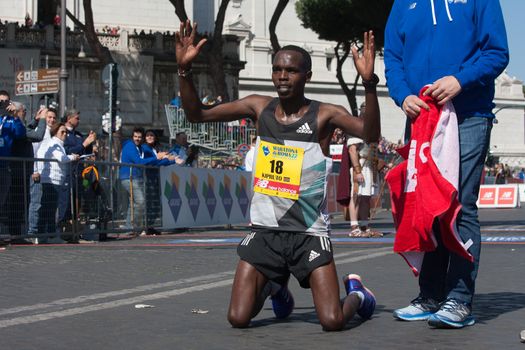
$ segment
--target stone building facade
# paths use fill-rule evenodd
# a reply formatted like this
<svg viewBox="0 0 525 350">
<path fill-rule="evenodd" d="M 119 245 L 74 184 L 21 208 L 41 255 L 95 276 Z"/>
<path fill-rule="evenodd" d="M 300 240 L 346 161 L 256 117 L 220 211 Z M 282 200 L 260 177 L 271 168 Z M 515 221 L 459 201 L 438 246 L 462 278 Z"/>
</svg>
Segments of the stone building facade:
<svg viewBox="0 0 525 350">
<path fill-rule="evenodd" d="M 121 96 L 121 109 L 125 123 L 138 123 L 166 129 L 163 106 L 177 90 L 177 85 L 173 52 L 173 31 L 177 29 L 179 22 L 168 0 L 117 0 L 108 2 L 93 0 L 93 8 L 96 27 L 101 28 L 107 26 L 119 28 L 119 36 L 112 37 L 101 36 L 104 44 L 111 48 L 126 71 L 122 89 L 132 91 Z M 226 15 L 223 32 L 230 38 L 225 46 L 227 58 L 228 83 L 232 96 L 243 97 L 253 93 L 274 94 L 270 78 L 272 54 L 268 26 L 278 0 L 231 0 Z M 335 76 L 334 42 L 319 40 L 316 33 L 302 27 L 295 13 L 295 1 L 291 0 L 277 25 L 277 34 L 281 45 L 294 44 L 303 47 L 313 56 L 313 80 L 307 87 L 307 97 L 345 106 L 349 106 Z M 494 125 L 491 143 L 491 153 L 510 165 L 525 166 L 525 126 L 523 84 L 521 80 L 504 73 L 496 81 L 495 111 L 498 123 Z M 90 122 L 96 123 L 104 105 L 103 85 L 99 78 L 100 69 L 90 57 L 82 59 L 77 57 L 79 43 L 71 38 L 70 58 L 69 63 L 71 70 L 68 85 L 68 103 L 76 106 L 91 116 Z M 384 63 L 379 54 L 376 64 L 376 70 L 381 80 L 379 88 L 383 136 L 394 142 L 403 137 L 404 115 L 388 96 L 384 75 Z M 201 32 L 211 32 L 220 0 L 186 0 L 186 8 L 189 18 L 198 21 Z M 1 19 L 22 22 L 26 12 L 36 16 L 39 0 L 20 0 L 15 7 L 6 7 Z M 200 65 L 197 70 L 196 82 L 201 92 L 211 88 L 205 65 Z M 51 63 L 56 67 L 58 55 L 46 52 L 46 48 L 37 45 L 31 48 L 38 51 L 40 63 L 48 53 Z M 346 81 L 350 83 L 354 81 L 355 71 L 349 59 L 343 70 Z M 67 0 L 68 9 L 73 9 L 82 20 L 81 0 Z M 0 30 L 0 47 L 9 48 Z M 357 91 L 358 105 L 363 99 L 363 89 Z M 133 34 L 145 30 L 143 36 Z M 14 46 L 19 48 L 21 44 L 15 41 Z"/>
</svg>

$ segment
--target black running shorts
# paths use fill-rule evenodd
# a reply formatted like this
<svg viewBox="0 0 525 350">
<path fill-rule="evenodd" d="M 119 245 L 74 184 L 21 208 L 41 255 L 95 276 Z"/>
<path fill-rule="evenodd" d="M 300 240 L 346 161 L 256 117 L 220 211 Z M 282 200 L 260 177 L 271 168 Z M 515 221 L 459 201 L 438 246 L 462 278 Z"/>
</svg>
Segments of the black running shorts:
<svg viewBox="0 0 525 350">
<path fill-rule="evenodd" d="M 309 276 L 312 271 L 321 266 L 329 264 L 333 259 L 332 245 L 330 239 L 331 238 L 314 236 L 296 232 L 284 232 L 262 229 L 254 229 L 239 244 L 237 250 L 240 259 L 246 261 L 252 265 L 269 279 L 282 285 L 286 283 L 291 273 L 295 276 L 303 288 L 309 288 Z"/>
</svg>

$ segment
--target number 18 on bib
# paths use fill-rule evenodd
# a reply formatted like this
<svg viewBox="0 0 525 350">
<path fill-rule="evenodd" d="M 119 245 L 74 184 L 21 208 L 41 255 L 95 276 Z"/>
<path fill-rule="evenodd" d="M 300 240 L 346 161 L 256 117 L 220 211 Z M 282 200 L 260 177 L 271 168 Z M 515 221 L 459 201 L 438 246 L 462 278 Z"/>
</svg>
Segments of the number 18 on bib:
<svg viewBox="0 0 525 350">
<path fill-rule="evenodd" d="M 299 198 L 299 194 L 302 166 L 304 154 L 304 149 L 292 146 L 275 144 L 261 140 L 257 152 L 257 156 L 255 164 L 254 181 L 254 191 L 263 194 L 296 200 Z"/>
</svg>

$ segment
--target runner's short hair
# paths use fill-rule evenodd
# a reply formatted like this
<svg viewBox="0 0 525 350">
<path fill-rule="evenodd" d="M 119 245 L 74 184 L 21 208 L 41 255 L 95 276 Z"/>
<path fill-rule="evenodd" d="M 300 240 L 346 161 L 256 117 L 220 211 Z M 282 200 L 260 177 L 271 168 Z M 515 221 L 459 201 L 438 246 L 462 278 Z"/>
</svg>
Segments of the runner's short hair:
<svg viewBox="0 0 525 350">
<path fill-rule="evenodd" d="M 312 62 L 310 54 L 304 49 L 298 46 L 294 45 L 286 45 L 281 48 L 278 52 L 283 51 L 292 51 L 297 52 L 301 54 L 303 58 L 303 62 L 306 69 L 306 71 L 311 71 L 312 66 Z"/>
</svg>

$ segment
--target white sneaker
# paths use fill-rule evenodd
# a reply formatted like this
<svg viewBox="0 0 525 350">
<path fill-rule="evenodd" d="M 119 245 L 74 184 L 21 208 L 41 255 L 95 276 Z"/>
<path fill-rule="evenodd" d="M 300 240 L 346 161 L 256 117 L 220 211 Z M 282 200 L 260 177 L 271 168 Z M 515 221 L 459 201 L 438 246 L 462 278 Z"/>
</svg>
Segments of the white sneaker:
<svg viewBox="0 0 525 350">
<path fill-rule="evenodd" d="M 439 310 L 428 318 L 429 325 L 436 328 L 462 328 L 466 326 L 471 326 L 475 324 L 475 319 L 472 315 L 470 306 L 460 301 L 453 299 L 448 299 L 443 303 L 442 303 Z"/>
</svg>

